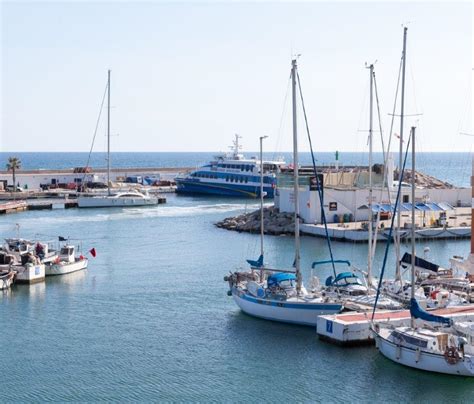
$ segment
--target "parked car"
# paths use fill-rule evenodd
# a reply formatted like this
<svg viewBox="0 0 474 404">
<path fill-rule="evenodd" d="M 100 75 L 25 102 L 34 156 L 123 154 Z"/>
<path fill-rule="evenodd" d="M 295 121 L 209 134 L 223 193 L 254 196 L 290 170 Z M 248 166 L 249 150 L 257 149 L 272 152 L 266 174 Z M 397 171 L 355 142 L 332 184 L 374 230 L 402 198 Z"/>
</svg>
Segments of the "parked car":
<svg viewBox="0 0 474 404">
<path fill-rule="evenodd" d="M 15 189 L 13 185 L 8 185 L 7 184 L 6 191 L 10 192 L 14 192 Z M 16 186 L 16 192 L 22 192 L 24 191 L 22 187 Z"/>
</svg>

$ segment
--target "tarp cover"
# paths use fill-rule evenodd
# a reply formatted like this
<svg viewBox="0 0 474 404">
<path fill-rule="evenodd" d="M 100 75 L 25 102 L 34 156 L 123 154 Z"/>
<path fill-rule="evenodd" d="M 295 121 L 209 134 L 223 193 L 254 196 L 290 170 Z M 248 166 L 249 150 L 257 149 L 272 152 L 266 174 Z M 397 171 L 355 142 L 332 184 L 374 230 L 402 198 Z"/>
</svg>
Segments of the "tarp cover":
<svg viewBox="0 0 474 404">
<path fill-rule="evenodd" d="M 422 309 L 419 305 L 416 299 L 412 298 L 410 301 L 410 312 L 413 317 L 432 322 L 436 322 L 450 326 L 451 324 L 451 319 L 431 314 Z"/>
<path fill-rule="evenodd" d="M 333 276 L 328 277 L 325 282 L 326 286 L 331 286 L 341 280 L 349 278 L 356 278 L 358 277 L 354 274 L 350 272 L 345 272 L 341 273 L 339 273 L 333 281 Z"/>
<path fill-rule="evenodd" d="M 418 267 L 434 272 L 438 272 L 439 268 L 441 268 L 437 265 L 421 258 L 415 256 L 415 266 Z M 403 264 L 411 265 L 412 259 L 412 255 L 406 251 L 401 260 L 401 263 Z"/>
<path fill-rule="evenodd" d="M 283 281 L 292 280 L 296 280 L 296 278 L 295 274 L 289 273 L 277 273 L 279 274 L 274 274 L 269 277 L 267 282 L 269 287 L 274 286 L 278 284 Z"/>
</svg>

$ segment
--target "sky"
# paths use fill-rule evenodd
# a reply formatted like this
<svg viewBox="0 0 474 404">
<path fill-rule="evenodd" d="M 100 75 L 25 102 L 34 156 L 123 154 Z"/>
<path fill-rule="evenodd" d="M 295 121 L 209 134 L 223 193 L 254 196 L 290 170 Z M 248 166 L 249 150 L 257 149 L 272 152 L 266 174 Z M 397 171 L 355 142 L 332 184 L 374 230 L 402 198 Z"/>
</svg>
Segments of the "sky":
<svg viewBox="0 0 474 404">
<path fill-rule="evenodd" d="M 472 122 L 473 36 L 473 5 L 469 2 L 231 2 L 149 2 L 85 1 L 27 2 L 2 0 L 0 4 L 1 46 L 0 98 L 1 106 L 0 151 L 89 151 L 107 79 L 107 69 L 111 69 L 111 142 L 113 151 L 224 151 L 238 132 L 245 150 L 258 151 L 259 136 L 268 135 L 265 146 L 268 151 L 290 151 L 292 147 L 290 69 L 292 56 L 299 55 L 298 66 L 313 144 L 317 151 L 367 151 L 369 76 L 366 64 L 374 61 L 384 141 L 400 132 L 398 117 L 390 135 L 390 125 L 402 49 L 403 23 L 408 27 L 405 109 L 405 134 L 413 124 L 417 127 L 417 146 L 420 151 L 472 151 L 473 138 L 460 133 L 474 133 Z M 106 143 L 106 121 L 101 119 L 94 151 L 104 151 Z M 298 116 L 300 151 L 309 150 L 299 105 Z M 374 149 L 381 150 L 380 134 L 375 132 Z"/>
</svg>

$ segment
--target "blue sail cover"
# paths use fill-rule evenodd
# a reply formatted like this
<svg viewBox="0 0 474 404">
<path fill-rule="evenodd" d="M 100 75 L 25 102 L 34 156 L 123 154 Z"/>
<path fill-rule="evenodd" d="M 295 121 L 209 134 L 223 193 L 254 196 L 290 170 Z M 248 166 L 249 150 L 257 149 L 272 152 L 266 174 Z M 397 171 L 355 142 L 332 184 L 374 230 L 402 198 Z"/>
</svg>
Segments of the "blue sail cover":
<svg viewBox="0 0 474 404">
<path fill-rule="evenodd" d="M 348 278 L 358 278 L 357 275 L 354 274 L 350 272 L 342 272 L 344 273 L 339 273 L 334 280 L 332 276 L 331 276 L 326 279 L 325 285 L 328 286 L 332 286 L 342 280 L 344 280 Z"/>
<path fill-rule="evenodd" d="M 247 261 L 251 267 L 258 268 L 263 267 L 263 259 L 264 259 L 263 255 L 260 255 L 257 261 L 253 260 L 247 260 Z"/>
<path fill-rule="evenodd" d="M 451 325 L 452 321 L 451 319 L 440 316 L 434 315 L 427 312 L 420 307 L 416 299 L 412 298 L 410 301 L 410 313 L 414 318 L 418 318 L 426 321 L 442 323 L 443 324 L 449 326 Z"/>
<path fill-rule="evenodd" d="M 290 280 L 296 280 L 296 278 L 295 274 L 291 273 L 278 273 L 270 276 L 267 281 L 268 287 L 275 286 L 279 284 L 280 282 Z"/>
</svg>

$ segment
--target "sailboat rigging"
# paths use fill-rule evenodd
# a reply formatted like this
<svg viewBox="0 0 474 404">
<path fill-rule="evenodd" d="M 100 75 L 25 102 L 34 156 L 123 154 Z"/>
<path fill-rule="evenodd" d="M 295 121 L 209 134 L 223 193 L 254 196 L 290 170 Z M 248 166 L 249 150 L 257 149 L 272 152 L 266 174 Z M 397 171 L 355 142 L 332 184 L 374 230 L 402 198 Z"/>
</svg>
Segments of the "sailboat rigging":
<svg viewBox="0 0 474 404">
<path fill-rule="evenodd" d="M 107 82 L 107 194 L 103 195 L 83 193 L 77 197 L 78 208 L 118 207 L 131 207 L 157 205 L 158 203 L 158 198 L 138 191 L 113 192 L 111 188 L 111 167 L 110 144 L 110 139 L 111 117 L 110 111 L 111 107 L 111 71 L 108 69 Z"/>
</svg>

